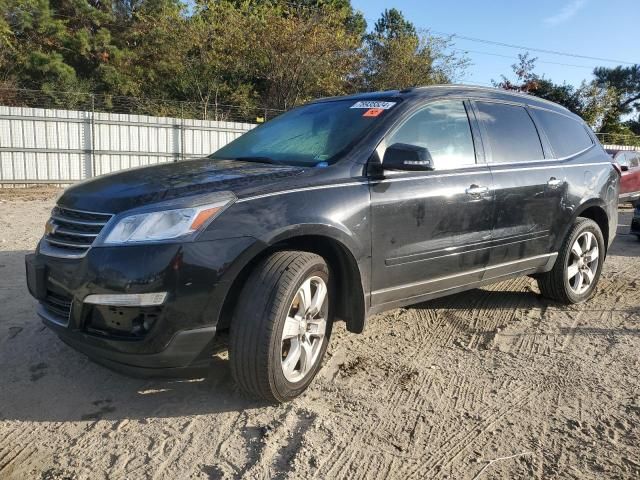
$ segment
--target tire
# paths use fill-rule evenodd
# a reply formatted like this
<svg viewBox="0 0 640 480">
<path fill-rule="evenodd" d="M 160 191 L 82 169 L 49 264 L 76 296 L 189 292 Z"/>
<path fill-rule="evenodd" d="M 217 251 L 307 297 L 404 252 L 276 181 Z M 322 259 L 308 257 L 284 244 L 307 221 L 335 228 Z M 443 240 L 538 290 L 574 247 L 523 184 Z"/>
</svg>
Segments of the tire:
<svg viewBox="0 0 640 480">
<path fill-rule="evenodd" d="M 564 304 L 574 304 L 583 302 L 590 298 L 594 292 L 600 276 L 605 256 L 605 244 L 603 235 L 597 223 L 587 218 L 579 217 L 568 233 L 559 252 L 558 257 L 552 270 L 537 277 L 538 285 L 543 296 Z M 593 240 L 597 242 L 597 261 L 588 261 L 591 257 L 587 256 L 582 258 L 582 262 L 572 250 L 577 240 L 581 240 L 578 246 L 581 250 L 590 234 L 591 236 L 591 252 L 593 252 Z M 570 274 L 576 271 L 576 267 L 578 272 L 576 276 L 569 278 Z M 575 288 L 581 280 L 580 288 Z M 589 275 L 592 275 L 591 280 L 587 282 Z M 570 265 L 569 261 L 573 269 L 569 270 Z M 585 272 L 587 267 L 590 273 Z"/>
<path fill-rule="evenodd" d="M 297 397 L 309 386 L 319 369 L 327 347 L 332 327 L 330 304 L 331 293 L 329 271 L 326 263 L 322 257 L 311 253 L 299 251 L 281 251 L 271 255 L 259 263 L 245 284 L 239 297 L 230 328 L 229 359 L 232 374 L 238 386 L 247 394 L 273 402 L 285 402 Z M 313 304 L 318 301 L 324 283 L 324 298 L 320 306 Z M 319 333 L 324 324 L 324 335 L 320 337 Z M 314 309 L 319 312 L 312 316 Z M 295 357 L 299 351 L 299 361 Z"/>
</svg>

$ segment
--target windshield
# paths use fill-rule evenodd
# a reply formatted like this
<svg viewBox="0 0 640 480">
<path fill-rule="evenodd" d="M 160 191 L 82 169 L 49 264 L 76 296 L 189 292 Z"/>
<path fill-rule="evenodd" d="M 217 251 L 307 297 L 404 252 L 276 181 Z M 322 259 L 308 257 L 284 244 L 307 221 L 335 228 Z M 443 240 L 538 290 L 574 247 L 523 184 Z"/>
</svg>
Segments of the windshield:
<svg viewBox="0 0 640 480">
<path fill-rule="evenodd" d="M 396 102 L 340 100 L 306 105 L 287 112 L 244 134 L 214 153 L 210 157 L 226 159 L 242 159 L 252 161 L 260 161 L 303 166 L 326 166 L 337 160 L 340 153 L 364 135 L 373 124 L 395 105 Z"/>
</svg>

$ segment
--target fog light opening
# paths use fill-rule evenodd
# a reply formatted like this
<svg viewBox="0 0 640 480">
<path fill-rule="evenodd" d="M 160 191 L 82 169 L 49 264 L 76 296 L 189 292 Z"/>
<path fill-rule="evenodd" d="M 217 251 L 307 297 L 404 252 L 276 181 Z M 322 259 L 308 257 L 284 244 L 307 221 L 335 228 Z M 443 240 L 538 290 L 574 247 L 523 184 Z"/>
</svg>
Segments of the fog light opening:
<svg viewBox="0 0 640 480">
<path fill-rule="evenodd" d="M 163 304 L 167 296 L 167 292 L 154 292 L 156 293 L 133 294 L 95 294 L 89 295 L 84 299 L 84 303 L 99 305 L 129 307 L 159 306 Z"/>
</svg>

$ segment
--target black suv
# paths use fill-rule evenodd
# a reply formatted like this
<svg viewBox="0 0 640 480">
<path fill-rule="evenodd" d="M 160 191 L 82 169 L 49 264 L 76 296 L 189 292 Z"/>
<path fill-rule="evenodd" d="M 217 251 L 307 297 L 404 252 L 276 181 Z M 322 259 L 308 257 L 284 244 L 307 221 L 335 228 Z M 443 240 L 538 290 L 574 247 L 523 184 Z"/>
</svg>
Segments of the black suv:
<svg viewBox="0 0 640 480">
<path fill-rule="evenodd" d="M 26 257 L 29 290 L 39 300 L 38 315 L 67 343 L 105 365 L 132 373 L 175 375 L 210 362 L 213 350 L 226 337 L 232 374 L 243 390 L 270 400 L 287 401 L 303 392 L 319 369 L 334 321 L 344 321 L 349 332 L 362 333 L 368 315 L 522 275 L 534 275 L 544 296 L 565 303 L 582 302 L 592 295 L 616 230 L 619 175 L 593 133 L 581 119 L 560 106 L 530 96 L 491 89 L 461 86 L 437 86 L 318 100 L 288 112 L 246 133 L 207 158 L 135 169 L 96 178 L 70 187 L 58 200 L 35 254 Z"/>
</svg>

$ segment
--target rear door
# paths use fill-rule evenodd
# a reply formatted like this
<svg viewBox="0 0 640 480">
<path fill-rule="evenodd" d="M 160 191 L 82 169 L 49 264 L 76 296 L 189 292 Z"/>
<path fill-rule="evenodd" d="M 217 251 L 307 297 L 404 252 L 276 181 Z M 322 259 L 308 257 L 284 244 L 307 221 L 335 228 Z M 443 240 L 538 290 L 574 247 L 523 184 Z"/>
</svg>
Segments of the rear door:
<svg viewBox="0 0 640 480">
<path fill-rule="evenodd" d="M 386 147 L 396 143 L 402 143 L 425 147 L 429 150 L 435 166 L 434 171 L 384 171 L 384 179 L 371 181 L 372 223 L 372 306 L 386 306 L 409 299 L 420 300 L 421 296 L 481 280 L 487 262 L 492 229 L 493 193 L 491 174 L 482 154 L 478 130 L 474 119 L 468 117 L 469 104 L 461 100 L 440 100 L 425 104 L 408 114 L 407 118 L 385 138 L 378 148 L 378 157 L 383 158 Z"/>
<path fill-rule="evenodd" d="M 492 246 L 485 279 L 498 278 L 503 275 L 544 265 L 548 260 L 561 217 L 562 201 L 565 189 L 565 177 L 562 162 L 552 159 L 545 137 L 547 149 L 543 147 L 543 139 L 527 108 L 521 104 L 487 101 L 473 102 L 483 133 L 483 143 L 494 181 L 495 197 L 495 207 Z"/>
</svg>

